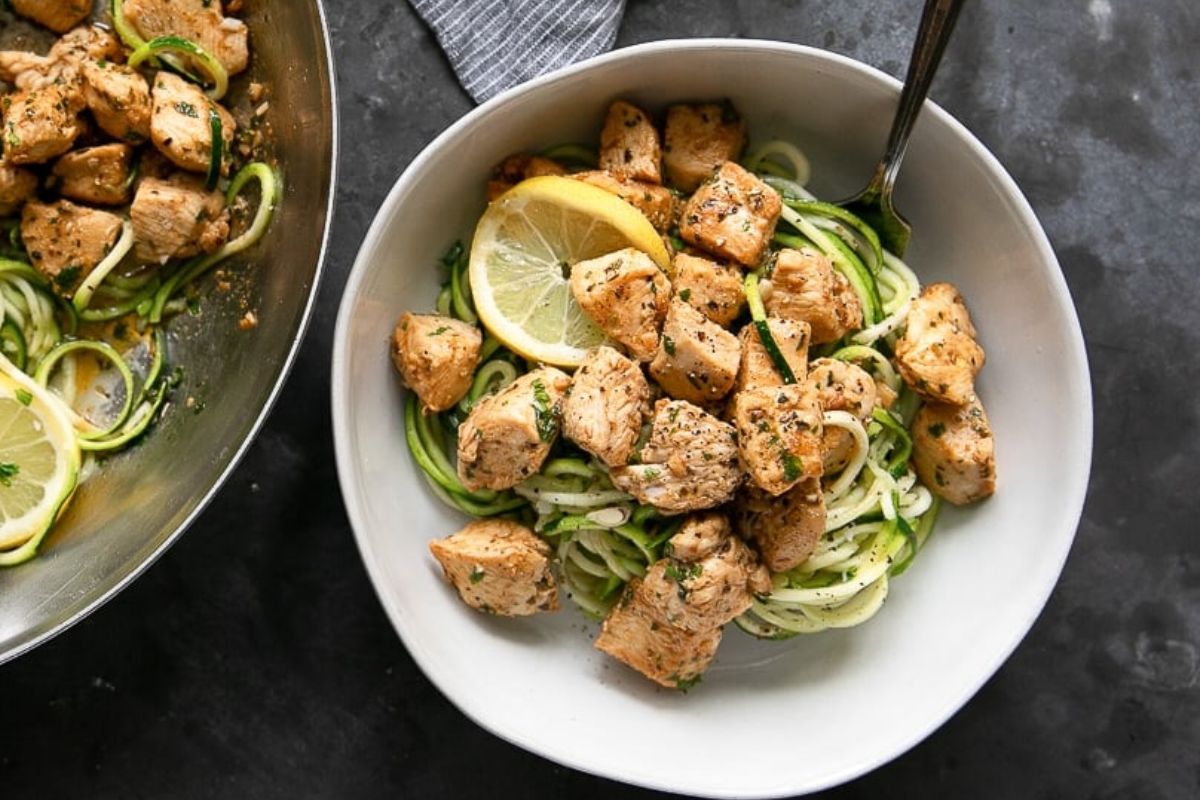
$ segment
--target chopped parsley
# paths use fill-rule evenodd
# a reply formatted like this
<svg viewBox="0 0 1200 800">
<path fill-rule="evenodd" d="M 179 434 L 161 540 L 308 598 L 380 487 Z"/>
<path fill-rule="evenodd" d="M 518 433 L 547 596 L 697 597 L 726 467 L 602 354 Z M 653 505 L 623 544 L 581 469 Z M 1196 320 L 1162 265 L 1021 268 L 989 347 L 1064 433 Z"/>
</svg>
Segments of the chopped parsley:
<svg viewBox="0 0 1200 800">
<path fill-rule="evenodd" d="M 429 337 L 438 336 L 443 334 L 449 330 L 449 326 L 440 326 L 431 332 L 427 334 Z"/>
<path fill-rule="evenodd" d="M 535 403 L 536 425 L 539 437 L 545 443 L 552 441 L 557 431 L 557 411 L 544 384 L 540 379 L 535 379 L 532 384 Z"/>
<path fill-rule="evenodd" d="M 15 392 L 15 397 L 22 405 L 27 406 L 31 404 L 33 397 L 31 393 L 24 389 L 18 388 Z"/>
<path fill-rule="evenodd" d="M 684 585 L 686 581 L 696 578 L 703 574 L 703 566 L 698 563 L 688 565 L 685 569 L 681 569 L 674 563 L 669 563 L 665 568 L 665 575 L 669 578 L 675 581 L 678 585 L 678 595 L 681 600 L 686 601 L 688 593 L 688 588 Z"/>
<path fill-rule="evenodd" d="M 674 681 L 676 688 L 680 691 L 685 693 L 689 690 L 693 688 L 701 682 L 702 678 L 701 673 L 687 678 L 682 678 L 674 677 L 670 679 Z"/>
<path fill-rule="evenodd" d="M 676 352 L 676 345 L 672 337 L 665 335 L 663 337 L 663 347 L 667 354 L 673 357 Z"/>
<path fill-rule="evenodd" d="M 53 279 L 55 286 L 61 290 L 65 290 L 75 283 L 80 276 L 81 270 L 80 266 L 70 266 L 60 271 Z"/>
<path fill-rule="evenodd" d="M 789 452 L 784 452 L 781 456 L 785 480 L 790 482 L 799 479 L 803 472 L 802 459 Z"/>
<path fill-rule="evenodd" d="M 678 295 L 681 300 L 685 302 L 689 301 L 691 294 L 690 288 L 686 288 L 679 290 Z"/>
<path fill-rule="evenodd" d="M 199 118 L 199 115 L 194 105 L 185 101 L 180 101 L 175 104 L 175 110 L 182 114 L 191 118 Z"/>
<path fill-rule="evenodd" d="M 927 431 L 934 439 L 939 438 L 944 434 L 946 429 L 943 423 L 938 422 L 928 426 Z"/>
<path fill-rule="evenodd" d="M 13 479 L 20 473 L 20 466 L 11 462 L 0 462 L 0 483 L 7 487 L 11 487 Z"/>
<path fill-rule="evenodd" d="M 480 566 L 476 565 L 468 577 L 471 584 L 476 584 L 482 581 L 486 575 L 485 571 Z"/>
</svg>

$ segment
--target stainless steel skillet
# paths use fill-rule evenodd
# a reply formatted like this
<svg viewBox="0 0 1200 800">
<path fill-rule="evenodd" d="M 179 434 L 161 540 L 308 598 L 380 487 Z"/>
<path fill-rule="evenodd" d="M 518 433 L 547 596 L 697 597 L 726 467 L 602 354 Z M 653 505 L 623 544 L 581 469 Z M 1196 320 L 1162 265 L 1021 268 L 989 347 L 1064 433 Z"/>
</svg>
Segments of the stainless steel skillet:
<svg viewBox="0 0 1200 800">
<path fill-rule="evenodd" d="M 195 520 L 246 451 L 278 395 L 300 345 L 315 302 L 332 215 L 337 159 L 337 117 L 330 41 L 321 0 L 251 0 L 243 16 L 251 31 L 252 67 L 246 79 L 266 83 L 271 96 L 267 117 L 273 129 L 274 152 L 284 184 L 284 197 L 265 240 L 224 266 L 234 290 L 207 294 L 199 316 L 180 315 L 170 323 L 172 365 L 184 366 L 184 378 L 162 420 L 140 445 L 108 461 L 80 490 L 38 558 L 23 566 L 0 571 L 0 663 L 20 655 L 77 622 L 134 580 Z M 248 310 L 255 312 L 257 327 L 244 331 L 239 323 Z M 5 40 L 17 34 L 18 25 L 0 23 Z"/>
</svg>

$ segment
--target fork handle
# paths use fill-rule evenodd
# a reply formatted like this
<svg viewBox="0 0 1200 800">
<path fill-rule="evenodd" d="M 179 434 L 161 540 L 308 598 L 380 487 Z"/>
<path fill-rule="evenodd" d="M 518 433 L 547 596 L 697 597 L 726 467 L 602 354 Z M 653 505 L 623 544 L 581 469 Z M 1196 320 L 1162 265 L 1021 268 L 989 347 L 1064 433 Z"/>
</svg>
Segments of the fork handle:
<svg viewBox="0 0 1200 800">
<path fill-rule="evenodd" d="M 923 12 L 908 68 L 907 74 L 884 154 L 877 168 L 868 191 L 887 196 L 891 194 L 910 136 L 965 0 L 927 0 Z"/>
</svg>

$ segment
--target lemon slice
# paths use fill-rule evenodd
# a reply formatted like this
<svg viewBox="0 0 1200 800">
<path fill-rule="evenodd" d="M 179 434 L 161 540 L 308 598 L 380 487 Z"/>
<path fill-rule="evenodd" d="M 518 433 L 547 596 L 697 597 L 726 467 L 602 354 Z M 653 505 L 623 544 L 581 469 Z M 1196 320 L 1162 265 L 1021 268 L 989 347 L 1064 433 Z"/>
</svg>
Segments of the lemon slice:
<svg viewBox="0 0 1200 800">
<path fill-rule="evenodd" d="M 61 402 L 19 370 L 6 357 L 0 356 L 0 565 L 11 565 L 32 558 L 77 485 L 81 456 L 72 421 Z"/>
<path fill-rule="evenodd" d="M 660 267 L 667 269 L 670 257 L 657 231 L 636 208 L 603 189 L 567 177 L 545 176 L 522 181 L 491 204 L 477 226 L 470 256 L 469 276 L 476 307 L 483 324 L 502 343 L 525 358 L 563 367 L 578 366 L 588 349 L 604 342 L 606 338 L 575 302 L 568 284 L 569 270 L 574 264 L 632 246 L 648 254 Z"/>
</svg>

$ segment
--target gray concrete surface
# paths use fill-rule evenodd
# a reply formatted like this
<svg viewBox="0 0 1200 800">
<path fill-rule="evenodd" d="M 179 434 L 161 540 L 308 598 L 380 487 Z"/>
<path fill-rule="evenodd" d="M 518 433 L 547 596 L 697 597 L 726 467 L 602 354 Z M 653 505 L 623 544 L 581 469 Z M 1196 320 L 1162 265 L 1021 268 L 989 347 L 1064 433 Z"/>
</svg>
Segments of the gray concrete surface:
<svg viewBox="0 0 1200 800">
<path fill-rule="evenodd" d="M 1061 582 L 1031 635 L 974 700 L 928 740 L 872 775 L 822 795 L 831 798 L 1192 798 L 1200 796 L 1200 527 L 1197 523 L 1200 270 L 1195 262 L 1200 218 L 1200 122 L 1196 102 L 1200 11 L 1191 0 L 1014 0 L 968 4 L 932 95 L 994 150 L 1028 194 L 1059 254 L 1088 338 L 1096 403 L 1095 465 L 1084 520 Z M 355 253 L 378 203 L 409 158 L 470 107 L 431 37 L 407 5 L 397 0 L 327 0 L 337 48 L 344 127 L 342 181 L 328 280 L 303 354 L 269 427 L 226 489 L 192 531 L 133 587 L 68 634 L 0 670 L 0 798 L 570 797 L 652 796 L 551 765 L 477 729 L 434 690 L 412 663 L 378 607 L 354 547 L 336 486 L 328 408 L 328 367 L 336 303 Z M 776 38 L 830 48 L 900 74 L 921 3 L 856 0 L 654 2 L 631 0 L 618 44 L 694 35 Z"/>
</svg>

